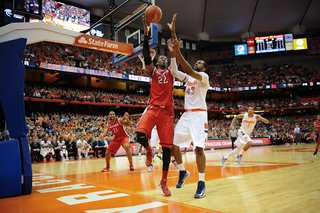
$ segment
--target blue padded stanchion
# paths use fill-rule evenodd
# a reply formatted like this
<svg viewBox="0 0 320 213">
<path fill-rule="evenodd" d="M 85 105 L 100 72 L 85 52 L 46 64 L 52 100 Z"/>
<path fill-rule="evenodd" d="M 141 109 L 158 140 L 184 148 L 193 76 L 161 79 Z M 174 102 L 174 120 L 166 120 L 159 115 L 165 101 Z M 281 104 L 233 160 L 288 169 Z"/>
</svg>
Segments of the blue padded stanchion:
<svg viewBox="0 0 320 213">
<path fill-rule="evenodd" d="M 0 194 L 0 198 L 15 196 L 21 195 L 22 192 L 21 187 L 21 162 L 20 153 L 19 142 L 16 138 L 12 140 L 0 142 L 0 189 L 1 187 Z"/>
<path fill-rule="evenodd" d="M 21 166 L 20 171 L 24 177 L 24 183 L 19 185 L 20 189 L 22 188 L 22 194 L 30 194 L 32 191 L 32 172 L 31 161 L 27 136 L 25 116 L 25 109 L 23 96 L 24 88 L 24 81 L 25 71 L 22 59 L 27 39 L 23 38 L 0 43 L 0 93 L 0 102 L 10 135 L 11 138 L 15 138 L 19 140 L 19 150 L 21 162 L 20 161 Z M 5 163 L 7 161 L 0 161 L 0 165 Z M 10 157 L 6 160 L 9 161 Z M 12 170 L 17 168 L 11 168 Z"/>
</svg>

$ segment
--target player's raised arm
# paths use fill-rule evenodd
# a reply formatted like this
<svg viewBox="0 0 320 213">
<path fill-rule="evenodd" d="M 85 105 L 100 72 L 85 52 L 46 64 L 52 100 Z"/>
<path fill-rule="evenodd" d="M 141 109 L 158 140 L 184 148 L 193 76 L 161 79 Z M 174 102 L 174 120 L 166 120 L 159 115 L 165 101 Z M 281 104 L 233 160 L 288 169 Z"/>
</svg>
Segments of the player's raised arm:
<svg viewBox="0 0 320 213">
<path fill-rule="evenodd" d="M 146 67 L 147 70 L 150 78 L 152 77 L 153 72 L 154 68 L 150 54 L 149 39 L 149 31 L 150 27 L 147 25 L 147 21 L 145 17 L 146 16 L 142 16 L 144 28 L 144 34 L 143 49 L 142 51 Z"/>
<path fill-rule="evenodd" d="M 231 123 L 229 128 L 232 129 L 232 128 L 234 124 L 237 119 L 243 119 L 244 118 L 244 114 L 239 114 L 235 116 L 234 117 Z"/>
<path fill-rule="evenodd" d="M 187 75 L 184 73 L 180 71 L 178 71 L 177 63 L 176 58 L 176 54 L 173 49 L 173 46 L 172 39 L 169 39 L 167 42 L 168 48 L 171 54 L 171 72 L 172 76 L 173 76 L 179 79 L 180 80 L 185 82 L 187 78 Z"/>
<path fill-rule="evenodd" d="M 107 125 L 106 128 L 104 132 L 102 133 L 101 137 L 103 137 L 103 138 L 107 136 L 109 133 L 109 128 Z"/>
<path fill-rule="evenodd" d="M 180 51 L 180 47 L 182 42 L 182 40 L 173 39 L 172 44 L 173 50 L 176 54 L 176 57 L 182 67 L 183 71 L 190 76 L 200 81 L 202 80 L 202 75 L 198 72 L 194 70 L 191 66 L 185 59 L 182 55 Z"/>
<path fill-rule="evenodd" d="M 269 121 L 261 116 L 259 115 L 257 115 L 257 120 L 259 120 L 267 124 L 269 123 Z"/>
<path fill-rule="evenodd" d="M 172 37 L 174 40 L 177 39 L 176 33 L 175 30 L 175 23 L 177 14 L 174 14 L 173 18 L 172 19 L 171 23 L 169 23 L 167 24 L 169 28 L 171 31 Z"/>
</svg>

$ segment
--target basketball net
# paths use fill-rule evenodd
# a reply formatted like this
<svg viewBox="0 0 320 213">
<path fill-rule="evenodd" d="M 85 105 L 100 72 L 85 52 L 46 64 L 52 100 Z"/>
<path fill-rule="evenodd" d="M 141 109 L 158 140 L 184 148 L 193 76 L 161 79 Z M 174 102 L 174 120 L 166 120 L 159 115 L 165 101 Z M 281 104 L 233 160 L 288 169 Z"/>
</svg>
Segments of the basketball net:
<svg viewBox="0 0 320 213">
<path fill-rule="evenodd" d="M 145 62 L 144 59 L 143 54 L 139 54 L 138 56 L 141 61 L 143 66 L 142 69 L 145 70 L 146 70 Z M 151 60 L 152 62 L 156 54 L 156 51 L 154 49 L 150 49 L 150 54 Z"/>
</svg>

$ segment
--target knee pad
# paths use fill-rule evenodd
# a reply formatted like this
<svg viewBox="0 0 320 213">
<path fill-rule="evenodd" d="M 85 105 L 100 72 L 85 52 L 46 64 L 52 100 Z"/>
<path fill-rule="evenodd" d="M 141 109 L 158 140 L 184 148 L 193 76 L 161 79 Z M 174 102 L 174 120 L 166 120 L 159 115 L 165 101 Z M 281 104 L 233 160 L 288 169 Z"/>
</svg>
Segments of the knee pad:
<svg viewBox="0 0 320 213">
<path fill-rule="evenodd" d="M 140 143 L 144 148 L 145 146 L 145 148 L 149 146 L 148 139 L 145 134 L 146 133 L 141 132 L 137 132 L 137 139 L 138 143 Z"/>
</svg>

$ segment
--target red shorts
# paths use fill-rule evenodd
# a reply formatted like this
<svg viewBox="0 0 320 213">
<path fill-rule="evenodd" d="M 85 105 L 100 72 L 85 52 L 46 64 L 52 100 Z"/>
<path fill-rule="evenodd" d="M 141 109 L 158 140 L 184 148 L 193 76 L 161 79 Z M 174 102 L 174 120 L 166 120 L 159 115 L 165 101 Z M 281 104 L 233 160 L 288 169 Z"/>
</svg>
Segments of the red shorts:
<svg viewBox="0 0 320 213">
<path fill-rule="evenodd" d="M 112 139 L 108 147 L 107 151 L 113 154 L 116 154 L 119 148 L 125 144 L 129 144 L 129 138 L 130 137 L 126 136 L 127 137 L 115 138 L 113 140 Z"/>
<path fill-rule="evenodd" d="M 154 126 L 156 125 L 160 141 L 160 145 L 164 147 L 172 147 L 173 145 L 174 123 L 174 114 L 173 107 L 171 106 L 167 106 L 163 108 L 158 106 L 153 105 L 149 105 L 143 114 L 136 128 L 135 132 L 144 132 L 148 139 L 152 138 L 151 137 L 151 133 Z"/>
<path fill-rule="evenodd" d="M 317 144 L 318 142 L 320 145 L 320 134 L 317 134 L 316 136 L 317 140 Z"/>
</svg>

